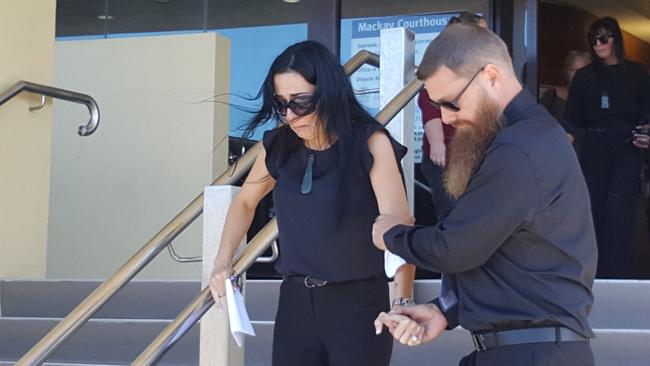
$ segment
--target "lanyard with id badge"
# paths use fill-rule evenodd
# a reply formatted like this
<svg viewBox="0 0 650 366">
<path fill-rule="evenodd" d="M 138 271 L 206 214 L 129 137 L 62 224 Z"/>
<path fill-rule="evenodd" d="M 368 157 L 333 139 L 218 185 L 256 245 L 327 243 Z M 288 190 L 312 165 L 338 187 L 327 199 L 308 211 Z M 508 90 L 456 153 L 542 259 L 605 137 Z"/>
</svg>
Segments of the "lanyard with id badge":
<svg viewBox="0 0 650 366">
<path fill-rule="evenodd" d="M 609 98 L 606 92 L 602 92 L 601 97 L 601 109 L 609 109 L 610 107 L 610 103 Z"/>
</svg>

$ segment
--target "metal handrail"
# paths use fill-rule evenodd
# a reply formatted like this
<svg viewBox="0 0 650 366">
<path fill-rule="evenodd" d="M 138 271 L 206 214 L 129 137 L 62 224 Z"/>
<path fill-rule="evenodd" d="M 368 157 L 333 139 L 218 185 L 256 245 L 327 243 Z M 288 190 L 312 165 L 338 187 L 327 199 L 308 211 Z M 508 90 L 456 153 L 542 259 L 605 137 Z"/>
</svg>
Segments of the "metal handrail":
<svg viewBox="0 0 650 366">
<path fill-rule="evenodd" d="M 255 263 L 272 263 L 276 261 L 279 257 L 279 248 L 277 242 L 277 240 L 274 240 L 271 245 L 271 249 L 272 253 L 271 255 L 267 257 L 263 257 L 261 256 L 256 258 Z"/>
<path fill-rule="evenodd" d="M 138 251 L 108 279 L 100 285 L 34 346 L 15 364 L 19 366 L 39 365 L 82 326 L 91 316 L 136 275 L 203 212 L 203 193 L 201 193 Z M 262 148 L 262 143 L 258 142 L 253 146 L 211 184 L 214 185 L 230 185 L 235 183 L 249 171 Z M 357 70 L 366 62 L 378 64 L 378 56 L 368 51 L 360 51 L 343 66 L 348 75 Z M 267 243 L 264 250 L 268 247 Z"/>
<path fill-rule="evenodd" d="M 425 184 L 421 182 L 416 179 L 414 179 L 414 183 L 416 186 L 430 194 L 432 193 L 432 191 L 430 187 L 429 187 Z M 424 156 L 423 158 L 425 158 Z"/>
<path fill-rule="evenodd" d="M 202 256 L 195 256 L 187 257 L 179 255 L 175 250 L 172 241 L 167 247 L 169 253 L 173 260 L 180 263 L 191 263 L 202 262 L 203 259 Z M 276 261 L 279 257 L 279 250 L 277 240 L 272 243 L 271 248 L 272 252 L 270 256 L 266 257 L 261 256 L 256 259 L 254 263 L 272 263 Z"/>
<path fill-rule="evenodd" d="M 174 248 L 173 242 L 170 242 L 168 246 L 167 247 L 169 253 L 173 260 L 180 263 L 189 263 L 202 262 L 202 256 L 195 256 L 187 257 L 177 254 Z"/>
<path fill-rule="evenodd" d="M 150 344 L 130 365 L 153 365 L 190 329 L 210 308 L 214 303 L 209 287 L 205 287 L 181 312 Z M 266 224 L 249 243 L 241 253 L 234 261 L 233 268 L 235 274 L 240 275 L 245 272 L 278 236 L 278 230 L 276 217 Z"/>
<path fill-rule="evenodd" d="M 88 136 L 95 132 L 99 124 L 100 114 L 98 106 L 95 100 L 89 95 L 67 90 L 25 81 L 20 81 L 13 86 L 0 96 L 0 106 L 22 92 L 25 91 L 68 101 L 76 103 L 83 104 L 87 107 L 90 114 L 90 118 L 86 125 L 79 126 L 78 131 L 79 135 L 84 136 Z M 42 97 L 40 107 L 30 107 L 31 111 L 39 109 L 44 105 L 44 97 Z"/>
<path fill-rule="evenodd" d="M 167 326 L 134 361 L 131 365 L 153 365 L 207 312 L 214 303 L 209 287 L 205 287 L 177 317 L 174 321 Z M 262 254 L 278 236 L 277 221 L 273 218 L 249 243 L 234 262 L 233 268 L 236 275 L 240 275 L 250 267 L 258 256 Z M 397 115 L 404 107 L 423 87 L 423 82 L 414 77 L 376 116 L 377 121 L 385 125 Z"/>
<path fill-rule="evenodd" d="M 45 105 L 46 101 L 46 97 L 45 95 L 41 95 L 41 97 L 39 105 L 34 107 L 29 107 L 29 111 L 34 111 L 42 109 Z"/>
<path fill-rule="evenodd" d="M 344 65 L 344 69 L 347 75 L 350 75 L 356 71 L 362 66 L 366 64 L 376 67 L 380 67 L 380 62 L 379 55 L 366 50 L 361 50 L 348 60 Z"/>
</svg>

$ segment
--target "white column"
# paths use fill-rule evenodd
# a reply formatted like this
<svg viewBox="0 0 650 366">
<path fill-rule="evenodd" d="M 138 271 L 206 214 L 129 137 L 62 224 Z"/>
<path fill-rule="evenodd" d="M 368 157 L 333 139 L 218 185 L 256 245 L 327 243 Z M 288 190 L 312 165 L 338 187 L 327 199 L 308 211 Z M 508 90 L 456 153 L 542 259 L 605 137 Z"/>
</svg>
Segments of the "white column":
<svg viewBox="0 0 650 366">
<path fill-rule="evenodd" d="M 200 320 L 200 366 L 244 366 L 244 349 L 237 346 L 229 331 L 227 312 L 219 310 L 215 304 Z M 219 248 L 219 240 L 222 233 L 227 212 L 233 198 L 240 189 L 236 186 L 207 186 L 204 191 L 203 230 L 203 248 L 202 287 L 207 286 L 212 269 L 213 260 Z M 242 240 L 241 246 L 245 244 L 246 240 Z"/>
<path fill-rule="evenodd" d="M 406 83 L 415 77 L 415 34 L 406 28 L 393 28 L 391 29 L 381 29 L 380 34 L 380 109 L 385 107 L 404 87 Z M 414 165 L 414 129 L 413 125 L 414 117 L 414 102 L 412 101 L 405 106 L 403 110 L 392 119 L 387 126 L 388 130 L 395 139 L 408 148 L 408 153 L 402 161 L 402 165 L 410 209 L 413 214 Z"/>
</svg>

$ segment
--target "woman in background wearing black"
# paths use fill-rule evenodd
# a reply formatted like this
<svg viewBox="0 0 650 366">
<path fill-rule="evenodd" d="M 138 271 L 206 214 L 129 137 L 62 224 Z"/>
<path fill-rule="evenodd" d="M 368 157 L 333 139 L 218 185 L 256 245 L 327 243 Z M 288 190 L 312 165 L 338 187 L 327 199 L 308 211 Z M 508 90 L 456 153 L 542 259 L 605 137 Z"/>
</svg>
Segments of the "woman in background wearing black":
<svg viewBox="0 0 650 366">
<path fill-rule="evenodd" d="M 580 151 L 581 164 L 590 193 L 593 216 L 599 251 L 598 276 L 608 278 L 627 278 L 631 276 L 635 239 L 635 230 L 640 172 L 643 161 L 642 151 L 634 145 L 634 130 L 650 107 L 650 93 L 643 66 L 625 59 L 622 35 L 617 21 L 609 16 L 597 20 L 590 26 L 587 37 L 594 57 L 592 64 L 577 71 L 570 88 L 565 117 L 571 122 L 587 129 Z"/>
</svg>

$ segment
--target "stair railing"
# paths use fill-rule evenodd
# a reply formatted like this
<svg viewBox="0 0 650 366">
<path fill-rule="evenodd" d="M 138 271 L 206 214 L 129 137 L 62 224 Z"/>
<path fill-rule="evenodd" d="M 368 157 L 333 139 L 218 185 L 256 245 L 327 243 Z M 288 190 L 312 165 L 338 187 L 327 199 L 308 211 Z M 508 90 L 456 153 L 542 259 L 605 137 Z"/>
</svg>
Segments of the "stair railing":
<svg viewBox="0 0 650 366">
<path fill-rule="evenodd" d="M 178 236 L 182 232 L 203 213 L 203 193 L 201 193 L 167 224 L 108 279 L 99 286 L 89 295 L 22 357 L 17 361 L 16 366 L 29 366 L 41 364 L 95 314 L 99 309 L 134 277 Z M 238 181 L 249 171 L 262 148 L 262 143 L 258 142 L 250 148 L 232 165 L 214 181 L 211 185 L 231 185 Z M 347 75 L 351 74 L 367 63 L 374 66 L 379 66 L 379 58 L 376 54 L 363 50 L 358 53 L 343 65 Z M 243 264 L 252 262 L 266 250 L 274 239 L 267 242 L 259 239 L 261 252 L 248 250 L 244 253 L 237 259 L 242 263 L 235 267 L 241 274 Z M 268 232 L 277 232 L 277 225 L 274 218 L 256 237 L 263 233 L 267 233 L 265 237 L 269 237 Z M 170 346 L 178 339 L 174 339 Z M 205 313 L 207 307 L 201 314 Z"/>
<path fill-rule="evenodd" d="M 13 86 L 4 93 L 0 95 L 0 106 L 22 92 L 25 91 L 42 95 L 41 104 L 37 107 L 30 107 L 30 110 L 37 110 L 42 108 L 45 102 L 44 96 L 48 96 L 54 98 L 68 101 L 85 105 L 90 113 L 90 118 L 86 125 L 79 126 L 78 130 L 78 134 L 82 136 L 88 136 L 95 132 L 99 124 L 100 114 L 98 106 L 95 100 L 89 95 L 67 90 L 25 81 L 20 81 Z"/>
<path fill-rule="evenodd" d="M 181 312 L 174 321 L 167 326 L 134 361 L 131 365 L 142 366 L 155 364 L 194 325 L 210 308 L 214 303 L 209 287 L 205 287 Z M 273 218 L 246 246 L 233 262 L 233 268 L 235 275 L 242 275 L 270 245 L 278 236 L 277 218 Z M 397 115 L 423 87 L 423 82 L 414 77 L 376 116 L 377 121 L 385 125 Z"/>
</svg>

